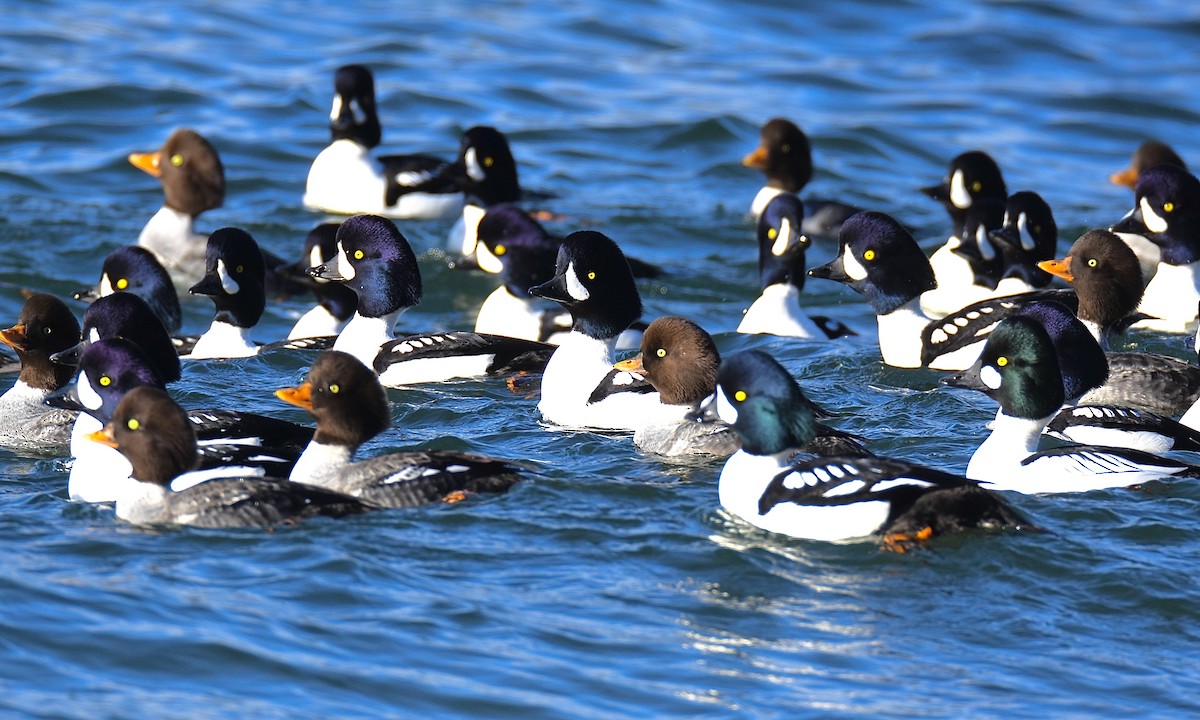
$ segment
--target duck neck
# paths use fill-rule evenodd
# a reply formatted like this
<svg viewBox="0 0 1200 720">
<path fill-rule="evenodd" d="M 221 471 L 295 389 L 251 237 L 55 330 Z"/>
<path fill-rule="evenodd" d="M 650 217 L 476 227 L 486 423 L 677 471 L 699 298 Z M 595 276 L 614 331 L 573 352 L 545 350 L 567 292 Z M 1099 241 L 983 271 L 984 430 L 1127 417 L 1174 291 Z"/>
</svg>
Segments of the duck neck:
<svg viewBox="0 0 1200 720">
<path fill-rule="evenodd" d="M 381 345 L 393 339 L 393 329 L 399 317 L 406 308 L 402 308 L 381 317 L 369 317 L 356 312 L 336 340 L 333 349 L 353 355 L 368 367 L 374 367 L 374 361 L 379 352 Z"/>
<path fill-rule="evenodd" d="M 911 368 L 921 367 L 922 331 L 930 320 L 921 309 L 919 297 L 911 300 L 889 313 L 877 316 L 880 349 L 884 362 L 892 367 Z"/>
<path fill-rule="evenodd" d="M 991 433 L 975 452 L 968 464 L 967 477 L 973 479 L 1006 482 L 1022 460 L 1037 450 L 1042 432 L 1053 415 L 1038 419 L 1021 418 L 1007 415 L 1001 410 L 996 416 Z"/>
<path fill-rule="evenodd" d="M 355 448 L 341 444 L 328 444 L 311 441 L 298 459 L 289 477 L 294 482 L 299 482 L 322 487 L 330 487 L 332 482 L 346 466 L 352 462 Z"/>
</svg>

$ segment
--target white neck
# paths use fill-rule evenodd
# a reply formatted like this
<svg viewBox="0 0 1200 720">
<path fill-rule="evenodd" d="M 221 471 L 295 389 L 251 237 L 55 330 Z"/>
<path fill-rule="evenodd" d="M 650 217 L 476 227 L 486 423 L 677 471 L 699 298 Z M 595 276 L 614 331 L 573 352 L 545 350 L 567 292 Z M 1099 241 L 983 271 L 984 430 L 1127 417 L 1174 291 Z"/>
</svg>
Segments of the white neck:
<svg viewBox="0 0 1200 720">
<path fill-rule="evenodd" d="M 163 486 L 153 483 L 135 481 L 120 486 L 120 493 L 115 499 L 115 510 L 117 517 L 133 524 L 153 524 L 169 521 L 169 512 L 167 508 L 167 498 L 168 492 Z"/>
<path fill-rule="evenodd" d="M 243 328 L 222 321 L 214 320 L 209 329 L 197 341 L 191 353 L 184 358 L 195 360 L 219 358 L 236 358 L 257 355 L 259 348 L 248 337 L 251 328 Z"/>
<path fill-rule="evenodd" d="M 771 334 L 779 336 L 806 338 L 825 338 L 824 334 L 804 311 L 800 304 L 800 290 L 790 283 L 776 283 L 766 287 L 744 315 L 736 331 L 747 334 Z"/>
<path fill-rule="evenodd" d="M 343 445 L 330 445 L 311 441 L 305 449 L 295 465 L 289 477 L 290 480 L 323 487 L 333 487 L 332 480 L 352 461 L 353 452 L 350 447 Z"/>
<path fill-rule="evenodd" d="M 475 332 L 501 335 L 532 340 L 538 340 L 541 330 L 542 304 L 528 298 L 520 298 L 512 294 L 507 287 L 502 285 L 491 293 L 480 306 L 475 325 Z"/>
<path fill-rule="evenodd" d="M 370 368 L 374 368 L 374 361 L 382 345 L 394 338 L 392 331 L 400 315 L 404 312 L 405 307 L 388 315 L 381 317 L 367 317 L 356 312 L 335 341 L 333 349 L 353 355 Z"/>
<path fill-rule="evenodd" d="M 295 324 L 288 335 L 288 339 L 334 336 L 339 334 L 345 325 L 345 321 L 340 321 L 327 310 L 324 306 L 316 305 L 301 317 Z"/>
<path fill-rule="evenodd" d="M 991 433 L 975 452 L 969 462 L 966 474 L 968 478 L 991 482 L 996 489 L 1001 489 L 1019 479 L 1021 461 L 1037 450 L 1042 431 L 1052 416 L 1040 419 L 1028 419 L 1012 417 L 1000 412 L 996 416 Z"/>
<path fill-rule="evenodd" d="M 888 314 L 877 316 L 880 349 L 884 362 L 891 366 L 905 368 L 916 368 L 921 366 L 921 333 L 930 320 L 921 310 L 919 297 L 910 301 Z"/>
<path fill-rule="evenodd" d="M 785 192 L 782 188 L 773 187 L 768 185 L 761 188 L 753 200 L 751 206 L 751 214 L 758 218 L 763 212 L 772 199 Z"/>
<path fill-rule="evenodd" d="M 1189 332 L 1195 328 L 1200 291 L 1200 262 L 1183 265 L 1172 265 L 1160 262 L 1156 273 L 1145 289 L 1138 311 L 1157 318 L 1137 323 L 1137 327 L 1170 332 Z"/>
</svg>

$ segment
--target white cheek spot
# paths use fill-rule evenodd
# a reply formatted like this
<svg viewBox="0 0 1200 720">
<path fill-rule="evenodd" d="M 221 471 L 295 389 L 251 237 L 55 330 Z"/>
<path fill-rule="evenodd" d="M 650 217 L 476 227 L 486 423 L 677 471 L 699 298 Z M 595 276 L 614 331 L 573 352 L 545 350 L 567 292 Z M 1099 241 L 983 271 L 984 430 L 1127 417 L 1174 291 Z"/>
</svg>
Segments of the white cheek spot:
<svg viewBox="0 0 1200 720">
<path fill-rule="evenodd" d="M 99 296 L 104 297 L 113 294 L 114 290 L 109 277 L 107 273 L 103 273 L 99 285 Z"/>
<path fill-rule="evenodd" d="M 332 108 L 330 114 L 330 121 L 333 122 L 337 120 L 341 113 L 342 105 L 341 95 L 335 94 L 333 99 Z"/>
<path fill-rule="evenodd" d="M 478 243 L 476 247 L 476 259 L 481 269 L 486 272 L 494 274 L 498 274 L 502 272 L 504 268 L 502 263 L 490 250 L 485 243 Z"/>
<path fill-rule="evenodd" d="M 568 266 L 565 275 L 566 284 L 568 293 L 573 299 L 580 302 L 585 301 L 590 297 L 590 293 L 586 287 L 580 282 L 573 265 L 572 261 Z"/>
<path fill-rule="evenodd" d="M 486 178 L 486 174 L 478 162 L 475 148 L 471 147 L 466 151 L 465 156 L 466 170 L 469 177 L 476 182 L 481 182 Z"/>
<path fill-rule="evenodd" d="M 865 280 L 868 276 L 867 270 L 854 256 L 848 245 L 843 255 L 843 268 L 847 276 L 852 280 L 859 282 Z"/>
<path fill-rule="evenodd" d="M 97 328 L 94 327 L 89 330 L 89 342 L 93 343 L 97 342 L 101 339 Z"/>
<path fill-rule="evenodd" d="M 990 261 L 996 257 L 996 252 L 988 236 L 986 227 L 982 224 L 976 229 L 976 242 L 981 258 L 986 261 Z"/>
<path fill-rule="evenodd" d="M 319 245 L 314 245 L 310 252 L 309 259 L 309 267 L 315 267 L 323 264 L 325 260 L 321 253 L 321 249 Z"/>
<path fill-rule="evenodd" d="M 961 170 L 956 170 L 951 178 L 950 189 L 950 199 L 953 205 L 960 209 L 966 209 L 971 207 L 972 203 L 972 198 L 966 187 L 965 179 Z"/>
<path fill-rule="evenodd" d="M 1143 218 L 1143 222 L 1150 231 L 1156 233 L 1161 233 L 1166 231 L 1168 227 L 1167 222 L 1152 209 L 1147 199 L 1143 197 L 1140 202 Z"/>
<path fill-rule="evenodd" d="M 783 218 L 780 225 L 777 236 L 772 246 L 771 251 L 773 255 L 780 256 L 785 252 L 790 244 L 792 234 L 792 230 L 790 222 L 787 218 Z"/>
<path fill-rule="evenodd" d="M 98 410 L 102 405 L 102 399 L 91 385 L 86 373 L 81 372 L 76 383 L 77 393 L 82 404 L 89 410 Z"/>
<path fill-rule="evenodd" d="M 1017 220 L 1018 231 L 1022 248 L 1028 251 L 1032 251 L 1036 245 L 1036 241 L 1032 236 L 1028 228 L 1028 221 L 1025 213 L 1021 213 Z"/>
<path fill-rule="evenodd" d="M 737 410 L 728 399 L 719 385 L 716 390 L 716 407 L 718 417 L 724 422 L 730 425 L 734 425 L 737 421 L 739 415 Z"/>
<path fill-rule="evenodd" d="M 338 252 L 336 264 L 336 273 L 344 280 L 352 280 L 355 276 L 355 271 L 349 260 L 344 247 L 339 240 L 338 247 Z"/>
<path fill-rule="evenodd" d="M 218 259 L 217 264 L 217 272 L 221 282 L 222 289 L 229 295 L 234 295 L 239 292 L 240 286 L 234 278 L 229 274 L 223 259 Z"/>
<path fill-rule="evenodd" d="M 981 368 L 979 376 L 982 383 L 990 389 L 995 390 L 1000 388 L 1002 384 L 1002 376 L 994 366 L 986 365 Z"/>
<path fill-rule="evenodd" d="M 363 113 L 356 98 L 350 101 L 349 107 L 350 113 L 354 124 L 357 125 L 362 124 L 361 118 L 365 119 L 365 113 Z"/>
</svg>

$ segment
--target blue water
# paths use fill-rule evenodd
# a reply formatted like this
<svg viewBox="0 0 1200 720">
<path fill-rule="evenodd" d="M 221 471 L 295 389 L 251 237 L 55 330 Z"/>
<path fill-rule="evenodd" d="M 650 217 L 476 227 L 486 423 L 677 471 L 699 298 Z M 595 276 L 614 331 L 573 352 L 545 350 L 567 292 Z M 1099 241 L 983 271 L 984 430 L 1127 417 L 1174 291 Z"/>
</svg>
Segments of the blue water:
<svg viewBox="0 0 1200 720">
<path fill-rule="evenodd" d="M 628 438 L 551 432 L 538 427 L 534 400 L 487 381 L 392 391 L 395 423 L 367 452 L 434 446 L 533 460 L 545 469 L 504 497 L 263 531 L 137 530 L 117 522 L 110 511 L 68 503 L 63 459 L 0 455 L 0 715 L 19 717 L 327 718 L 332 717 L 1176 717 L 1200 713 L 1198 485 L 1182 482 L 1076 496 L 1013 498 L 1049 534 L 962 535 L 900 557 L 869 544 L 829 545 L 767 535 L 729 519 L 716 505 L 717 464 L 671 464 L 639 455 Z M 961 471 L 995 408 L 984 399 L 936 389 L 937 373 L 882 368 L 865 304 L 835 283 L 810 282 L 807 304 L 860 329 L 860 341 L 828 344 L 733 335 L 740 312 L 755 295 L 756 254 L 746 210 L 762 179 L 739 165 L 767 117 L 790 116 L 811 134 L 818 170 L 809 191 L 896 215 L 932 250 L 949 231 L 943 211 L 915 190 L 940 179 L 951 156 L 978 147 L 997 158 L 1012 190 L 1035 189 L 1053 205 L 1064 249 L 1088 227 L 1111 223 L 1131 207 L 1129 192 L 1106 183 L 1144 137 L 1161 138 L 1198 166 L 1200 7 L 1180 2 L 841 2 L 798 8 L 710 0 L 309 4 L 259 0 L 180 7 L 76 1 L 5 4 L 0 31 L 0 322 L 15 322 L 25 287 L 63 295 L 94 282 L 106 252 L 131 241 L 162 200 L 157 183 L 127 164 L 127 153 L 155 149 L 176 126 L 197 128 L 219 148 L 230 183 L 226 206 L 202 216 L 201 227 L 242 226 L 273 252 L 293 256 L 318 217 L 299 205 L 308 164 L 326 141 L 332 69 L 352 61 L 375 68 L 387 149 L 454 153 L 463 128 L 490 123 L 509 133 L 525 186 L 557 195 L 545 205 L 565 217 L 553 229 L 600 228 L 634 255 L 666 266 L 668 278 L 641 285 L 647 316 L 685 314 L 716 334 L 720 349 L 766 348 L 877 451 Z M 311 356 L 286 352 L 262 358 L 188 366 L 177 393 L 184 405 L 246 408 L 303 421 L 270 393 L 301 378 Z M 427 297 L 405 320 L 415 329 L 465 328 L 492 281 L 448 271 L 439 253 L 447 223 L 402 223 L 421 255 Z M 270 307 L 259 339 L 281 338 L 304 303 Z M 186 302 L 185 331 L 206 328 L 212 305 Z M 1176 339 L 1140 334 L 1134 345 L 1184 354 Z M 809 253 L 814 264 L 833 257 L 828 242 Z"/>
</svg>

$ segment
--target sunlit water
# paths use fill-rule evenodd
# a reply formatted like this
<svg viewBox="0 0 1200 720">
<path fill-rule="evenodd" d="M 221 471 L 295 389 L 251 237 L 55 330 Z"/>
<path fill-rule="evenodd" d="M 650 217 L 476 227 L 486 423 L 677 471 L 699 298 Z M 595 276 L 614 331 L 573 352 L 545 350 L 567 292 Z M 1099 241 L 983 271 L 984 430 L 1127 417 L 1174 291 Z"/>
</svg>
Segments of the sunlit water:
<svg viewBox="0 0 1200 720">
<path fill-rule="evenodd" d="M 925 551 L 899 557 L 872 546 L 799 542 L 750 530 L 717 509 L 718 464 L 674 465 L 638 454 L 629 438 L 549 432 L 538 425 L 534 398 L 514 395 L 496 381 L 392 391 L 395 426 L 366 449 L 459 448 L 538 462 L 543 469 L 505 496 L 451 506 L 385 512 L 270 531 L 131 530 L 106 510 L 69 504 L 63 460 L 0 453 L 0 708 L 16 717 L 584 717 L 1179 716 L 1196 713 L 1200 487 L 1188 481 L 1071 497 L 1013 498 L 1048 534 L 969 535 L 935 542 Z M 808 10 L 713 2 L 424 3 L 304 4 L 250 0 L 195 9 L 83 2 L 9 3 L 0 24 L 0 239 L 0 317 L 15 323 L 25 287 L 63 295 L 94 282 L 106 252 L 131 241 L 162 200 L 157 183 L 126 163 L 127 153 L 155 149 L 176 126 L 197 128 L 220 149 L 230 184 L 226 206 L 201 218 L 205 229 L 237 224 L 273 252 L 293 256 L 318 217 L 299 205 L 308 163 L 324 144 L 333 68 L 354 61 L 375 68 L 387 149 L 454 153 L 463 128 L 490 123 L 509 134 L 525 186 L 556 195 L 545 206 L 566 217 L 552 229 L 598 228 L 671 274 L 641 287 L 647 315 L 684 314 L 716 333 L 720 349 L 766 348 L 875 450 L 962 472 L 994 409 L 986 399 L 936 389 L 937 373 L 883 369 L 873 343 L 873 320 L 858 297 L 831 282 L 811 281 L 806 303 L 859 329 L 860 339 L 831 345 L 731 334 L 755 293 L 756 253 L 746 210 L 762 179 L 739 165 L 767 117 L 790 116 L 811 134 L 818 170 L 810 191 L 894 214 L 931 249 L 949 232 L 943 211 L 915 190 L 940 179 L 950 157 L 966 149 L 987 149 L 1002 165 L 1011 190 L 1036 189 L 1055 208 L 1063 249 L 1086 228 L 1113 222 L 1130 208 L 1130 193 L 1105 182 L 1144 137 L 1160 137 L 1200 165 L 1195 87 L 1200 10 L 1182 3 L 855 2 Z M 249 360 L 188 365 L 176 393 L 185 405 L 247 408 L 301 421 L 305 414 L 273 399 L 270 390 L 297 382 L 312 356 L 287 352 Z M 422 257 L 426 300 L 404 318 L 410 329 L 465 328 L 494 281 L 447 270 L 439 253 L 447 223 L 402 223 Z M 269 307 L 258 339 L 278 339 L 306 306 L 299 300 Z M 187 301 L 185 331 L 200 332 L 212 316 L 208 301 Z M 1137 346 L 1185 354 L 1177 339 L 1141 335 Z M 809 253 L 814 265 L 833 256 L 827 242 Z"/>
</svg>

